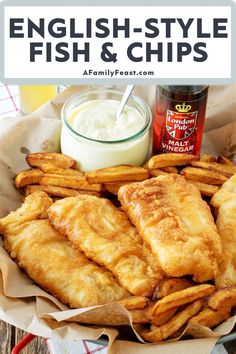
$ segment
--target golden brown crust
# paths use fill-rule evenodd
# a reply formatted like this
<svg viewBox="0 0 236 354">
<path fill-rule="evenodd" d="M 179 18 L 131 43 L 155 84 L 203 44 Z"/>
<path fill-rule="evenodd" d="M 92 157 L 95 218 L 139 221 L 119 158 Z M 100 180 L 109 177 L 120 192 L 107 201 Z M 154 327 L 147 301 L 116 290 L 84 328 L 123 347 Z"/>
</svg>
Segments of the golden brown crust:
<svg viewBox="0 0 236 354">
<path fill-rule="evenodd" d="M 123 208 L 130 218 L 132 222 L 137 228 L 140 234 L 156 256 L 164 272 L 171 277 L 178 277 L 186 275 L 192 275 L 195 281 L 202 282 L 212 279 L 218 274 L 218 267 L 217 263 L 221 255 L 221 241 L 208 205 L 202 199 L 200 193 L 196 187 L 186 181 L 182 176 L 171 174 L 166 176 L 161 176 L 142 182 L 124 186 L 119 189 L 118 196 Z"/>
<path fill-rule="evenodd" d="M 214 207 L 217 212 L 217 216 L 216 223 L 219 233 L 221 237 L 223 249 L 223 257 L 221 258 L 219 268 L 220 272 L 216 279 L 216 283 L 217 287 L 236 286 L 236 174 L 224 183 L 220 190 L 214 195 L 211 201 L 211 205 Z"/>
<path fill-rule="evenodd" d="M 46 193 L 40 191 L 26 197 L 24 202 L 19 209 L 10 213 L 5 217 L 0 220 L 0 233 L 4 234 L 6 232 L 12 228 L 14 228 L 22 224 L 35 220 L 44 219 L 48 218 L 47 212 L 48 208 L 52 205 L 52 201 Z"/>
<path fill-rule="evenodd" d="M 135 229 L 130 223 L 126 215 L 122 212 L 113 206 L 111 202 L 105 199 L 86 195 L 73 198 L 67 198 L 56 202 L 48 211 L 49 217 L 55 228 L 67 236 L 74 246 L 81 249 L 91 259 L 113 272 L 122 285 L 132 293 L 136 295 L 151 296 L 157 283 L 162 277 L 164 273 L 154 272 L 147 262 L 142 249 L 143 245 L 142 240 Z"/>
<path fill-rule="evenodd" d="M 47 209 L 52 203 L 51 199 L 43 192 L 37 192 L 27 197 L 21 208 L 0 220 L 0 229 L 4 237 L 4 244 L 11 257 L 17 261 L 20 267 L 24 269 L 30 277 L 44 289 L 72 308 L 83 307 L 113 302 L 129 296 L 128 292 L 120 286 L 110 272 L 88 260 L 84 254 L 80 251 L 76 251 L 70 243 L 55 230 L 47 219 L 43 220 L 36 220 L 47 216 Z"/>
</svg>

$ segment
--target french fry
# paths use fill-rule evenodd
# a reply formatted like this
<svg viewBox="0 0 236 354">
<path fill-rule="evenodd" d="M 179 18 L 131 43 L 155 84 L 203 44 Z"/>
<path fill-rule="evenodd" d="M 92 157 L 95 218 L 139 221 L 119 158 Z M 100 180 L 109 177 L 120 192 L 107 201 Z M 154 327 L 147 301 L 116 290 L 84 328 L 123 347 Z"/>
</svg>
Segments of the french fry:
<svg viewBox="0 0 236 354">
<path fill-rule="evenodd" d="M 169 341 L 171 339 L 176 339 L 182 336 L 183 335 L 186 328 L 186 324 L 184 325 L 178 329 L 178 330 L 171 334 L 172 335 L 168 337 Z"/>
<path fill-rule="evenodd" d="M 135 309 L 137 310 L 131 310 L 129 311 L 131 315 L 132 319 L 132 323 L 135 324 L 142 324 L 150 322 L 145 317 L 143 313 L 143 310 L 139 309 Z"/>
<path fill-rule="evenodd" d="M 69 188 L 75 189 L 86 190 L 101 192 L 101 184 L 89 184 L 85 178 L 84 176 L 57 175 L 55 174 L 45 174 L 40 178 L 39 183 L 41 185 L 50 185 Z"/>
<path fill-rule="evenodd" d="M 212 185 L 196 181 L 193 181 L 189 180 L 189 182 L 195 185 L 199 190 L 202 195 L 208 196 L 212 197 L 219 189 L 219 187 L 215 185 Z"/>
<path fill-rule="evenodd" d="M 43 164 L 48 163 L 52 164 L 58 167 L 65 168 L 75 168 L 76 164 L 76 161 L 69 157 L 65 155 L 58 153 L 53 153 L 41 152 L 39 153 L 31 153 L 26 156 L 26 160 L 30 166 L 35 167 L 39 167 Z"/>
<path fill-rule="evenodd" d="M 43 191 L 43 186 L 39 185 L 27 185 L 25 189 L 26 196 L 30 195 L 31 194 L 38 191 Z"/>
<path fill-rule="evenodd" d="M 45 173 L 55 174 L 62 175 L 69 175 L 78 176 L 82 176 L 83 174 L 82 172 L 74 169 L 68 168 L 61 168 L 49 163 L 47 164 L 43 164 L 40 166 L 40 170 L 41 170 Z"/>
<path fill-rule="evenodd" d="M 190 281 L 183 278 L 171 278 L 167 279 L 163 279 L 158 285 L 154 292 L 153 297 L 153 298 L 160 299 L 177 291 L 179 291 L 185 289 L 194 285 L 193 282 Z M 160 325 L 164 323 L 175 314 L 178 308 L 178 307 L 168 310 L 162 313 L 157 316 L 154 315 L 155 311 L 155 303 L 151 305 L 145 310 L 145 314 L 147 318 L 149 318 L 151 322 L 157 324 L 155 325 Z"/>
<path fill-rule="evenodd" d="M 183 310 L 178 313 L 165 324 L 161 326 L 161 330 L 163 339 L 167 338 L 185 324 L 186 324 L 189 319 L 198 313 L 201 309 L 203 305 L 203 300 L 198 300 L 186 306 Z"/>
<path fill-rule="evenodd" d="M 147 297 L 138 296 L 134 296 L 115 302 L 123 306 L 128 310 L 134 310 L 141 309 L 145 308 L 148 304 L 149 303 L 149 299 Z"/>
<path fill-rule="evenodd" d="M 215 291 L 215 286 L 207 284 L 200 284 L 202 285 L 198 285 L 194 286 L 178 291 L 166 296 L 160 300 L 157 301 L 154 306 L 153 311 L 153 316 L 155 316 L 175 307 L 181 306 L 210 295 L 211 294 Z"/>
<path fill-rule="evenodd" d="M 227 177 L 230 177 L 236 173 L 236 165 L 222 164 L 215 162 L 210 162 L 194 161 L 190 164 L 194 167 L 199 167 L 207 170 L 211 170 L 224 175 Z"/>
<path fill-rule="evenodd" d="M 78 194 L 83 194 L 96 196 L 99 197 L 101 196 L 101 192 L 97 191 L 88 190 L 76 189 L 74 189 L 78 192 L 80 193 Z"/>
<path fill-rule="evenodd" d="M 41 176 L 43 175 L 43 172 L 38 169 L 32 169 L 28 170 L 22 171 L 16 176 L 15 181 L 15 183 L 17 188 L 21 188 L 27 186 L 27 185 L 38 184 Z"/>
<path fill-rule="evenodd" d="M 165 323 L 173 317 L 179 308 L 180 307 L 177 307 L 170 309 L 158 315 L 153 317 L 151 321 L 153 325 L 159 326 L 163 325 Z"/>
<path fill-rule="evenodd" d="M 165 170 L 159 169 L 152 169 L 154 170 L 149 170 L 150 176 L 153 177 L 158 177 L 160 175 L 168 175 L 168 172 L 163 171 Z"/>
<path fill-rule="evenodd" d="M 186 324 L 189 319 L 198 313 L 201 309 L 203 305 L 203 300 L 198 300 L 186 306 L 183 310 L 179 312 L 174 316 L 167 322 L 161 326 L 160 327 L 156 327 L 153 331 L 143 330 L 140 334 L 145 341 L 150 342 L 159 342 L 164 340 L 171 336 L 174 333 L 185 324 Z"/>
<path fill-rule="evenodd" d="M 79 190 L 61 187 L 50 185 L 30 185 L 26 187 L 26 195 L 28 195 L 33 193 L 36 191 L 43 191 L 49 195 L 51 196 L 60 197 L 71 197 L 76 196 L 82 194 L 87 194 L 91 195 L 100 196 L 100 193 L 98 192 L 91 191 Z"/>
<path fill-rule="evenodd" d="M 232 165 L 233 165 L 233 162 L 229 159 L 221 155 L 217 158 L 217 162 L 221 164 Z"/>
<path fill-rule="evenodd" d="M 189 180 L 196 181 L 208 184 L 219 185 L 223 184 L 228 178 L 221 174 L 210 170 L 206 170 L 201 168 L 191 167 L 187 167 L 182 170 L 181 170 L 180 174 L 184 176 L 185 178 Z"/>
<path fill-rule="evenodd" d="M 164 172 L 170 173 L 174 173 L 177 174 L 178 173 L 178 169 L 176 167 L 172 166 L 169 166 L 161 168 Z"/>
<path fill-rule="evenodd" d="M 206 308 L 196 315 L 189 320 L 189 323 L 201 325 L 211 328 L 214 327 L 228 319 L 230 317 L 230 313 L 226 312 L 223 313 L 218 311 L 215 311 L 209 308 Z"/>
<path fill-rule="evenodd" d="M 86 178 L 89 183 L 106 183 L 113 182 L 134 181 L 142 181 L 149 178 L 149 175 L 148 170 L 142 167 L 138 167 L 126 165 L 120 165 L 118 166 L 110 167 L 96 170 L 89 172 L 85 173 Z"/>
<path fill-rule="evenodd" d="M 160 299 L 177 291 L 179 291 L 193 286 L 194 285 L 193 282 L 183 278 L 166 278 L 168 279 L 163 279 L 158 285 L 155 290 L 153 296 L 154 299 Z"/>
<path fill-rule="evenodd" d="M 187 154 L 167 153 L 169 154 L 162 154 L 153 156 L 148 162 L 148 168 L 151 169 L 157 169 L 165 167 L 174 166 L 180 166 L 189 164 L 192 161 L 198 160 L 199 158 L 198 156 Z"/>
<path fill-rule="evenodd" d="M 148 307 L 144 309 L 144 314 L 147 319 L 151 322 L 153 318 L 153 310 L 156 302 L 150 300 L 149 302 L 149 306 Z"/>
<path fill-rule="evenodd" d="M 118 191 L 120 187 L 126 184 L 133 183 L 131 182 L 115 182 L 113 183 L 104 183 L 103 186 L 104 190 L 112 194 L 117 195 Z"/>
<path fill-rule="evenodd" d="M 230 312 L 232 308 L 232 307 L 236 306 L 236 286 L 234 287 L 223 288 L 218 290 L 208 298 L 208 305 L 211 309 L 216 310 L 222 312 Z"/>
<path fill-rule="evenodd" d="M 184 325 L 181 327 L 176 331 L 169 336 L 169 339 L 179 337 L 181 336 L 183 332 L 186 327 L 186 325 Z M 150 331 L 152 331 L 156 330 L 159 326 L 152 324 L 150 326 Z"/>
<path fill-rule="evenodd" d="M 215 162 L 216 160 L 217 159 L 213 156 L 208 154 L 204 154 L 200 157 L 200 161 L 209 162 Z"/>
</svg>

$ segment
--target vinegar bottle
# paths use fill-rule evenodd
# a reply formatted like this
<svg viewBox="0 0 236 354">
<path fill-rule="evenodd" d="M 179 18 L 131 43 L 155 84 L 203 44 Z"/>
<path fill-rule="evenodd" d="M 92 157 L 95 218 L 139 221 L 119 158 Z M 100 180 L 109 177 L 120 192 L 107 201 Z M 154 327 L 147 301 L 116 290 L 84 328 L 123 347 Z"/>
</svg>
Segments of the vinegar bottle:
<svg viewBox="0 0 236 354">
<path fill-rule="evenodd" d="M 200 155 L 202 137 L 203 136 L 207 98 L 208 90 L 208 86 L 160 86 L 157 90 L 156 108 L 154 122 L 154 154 L 167 153 L 185 153 L 197 155 Z"/>
</svg>

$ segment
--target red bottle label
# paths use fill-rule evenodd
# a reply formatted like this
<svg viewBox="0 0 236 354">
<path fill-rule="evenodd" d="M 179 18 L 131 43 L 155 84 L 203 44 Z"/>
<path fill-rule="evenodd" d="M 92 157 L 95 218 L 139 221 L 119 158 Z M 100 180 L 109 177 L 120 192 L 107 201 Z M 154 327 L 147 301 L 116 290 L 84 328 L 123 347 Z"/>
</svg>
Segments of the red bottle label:
<svg viewBox="0 0 236 354">
<path fill-rule="evenodd" d="M 201 142 L 203 133 L 206 104 L 206 97 L 200 100 L 188 102 L 178 101 L 168 98 L 161 94 L 157 103 L 156 113 L 154 121 L 154 153 L 186 153 L 199 155 L 200 153 Z"/>
<path fill-rule="evenodd" d="M 181 113 L 169 110 L 167 111 L 166 124 L 166 129 L 169 135 L 173 138 L 180 140 L 186 139 L 194 132 L 196 125 L 198 115 L 198 111 L 197 111 L 190 113 Z"/>
<path fill-rule="evenodd" d="M 191 153 L 193 152 L 194 148 L 194 143 L 193 145 L 194 140 L 191 136 L 194 132 L 196 127 L 198 115 L 198 111 L 190 112 L 178 112 L 170 110 L 167 110 L 165 127 L 166 131 L 164 134 L 162 141 L 162 146 L 163 152 Z"/>
</svg>

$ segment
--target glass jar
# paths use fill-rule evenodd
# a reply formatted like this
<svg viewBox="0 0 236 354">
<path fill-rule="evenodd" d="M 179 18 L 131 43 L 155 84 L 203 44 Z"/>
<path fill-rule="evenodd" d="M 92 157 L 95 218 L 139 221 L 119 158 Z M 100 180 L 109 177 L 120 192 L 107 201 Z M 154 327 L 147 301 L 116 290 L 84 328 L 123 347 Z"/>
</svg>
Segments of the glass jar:
<svg viewBox="0 0 236 354">
<path fill-rule="evenodd" d="M 97 100 L 116 100 L 120 102 L 124 92 L 106 88 L 100 89 L 92 89 L 75 94 L 67 100 L 62 109 L 61 116 L 62 123 L 61 142 L 61 147 L 62 153 L 72 157 L 77 161 L 78 168 L 83 171 L 89 171 L 95 169 L 124 164 L 129 164 L 138 166 L 142 165 L 149 156 L 152 149 L 152 115 L 149 107 L 141 98 L 131 94 L 127 104 L 136 109 L 143 118 L 143 125 L 141 129 L 131 136 L 120 140 L 111 140 L 107 141 L 94 139 L 85 136 L 81 134 L 72 127 L 68 119 L 72 111 L 86 102 Z"/>
</svg>

